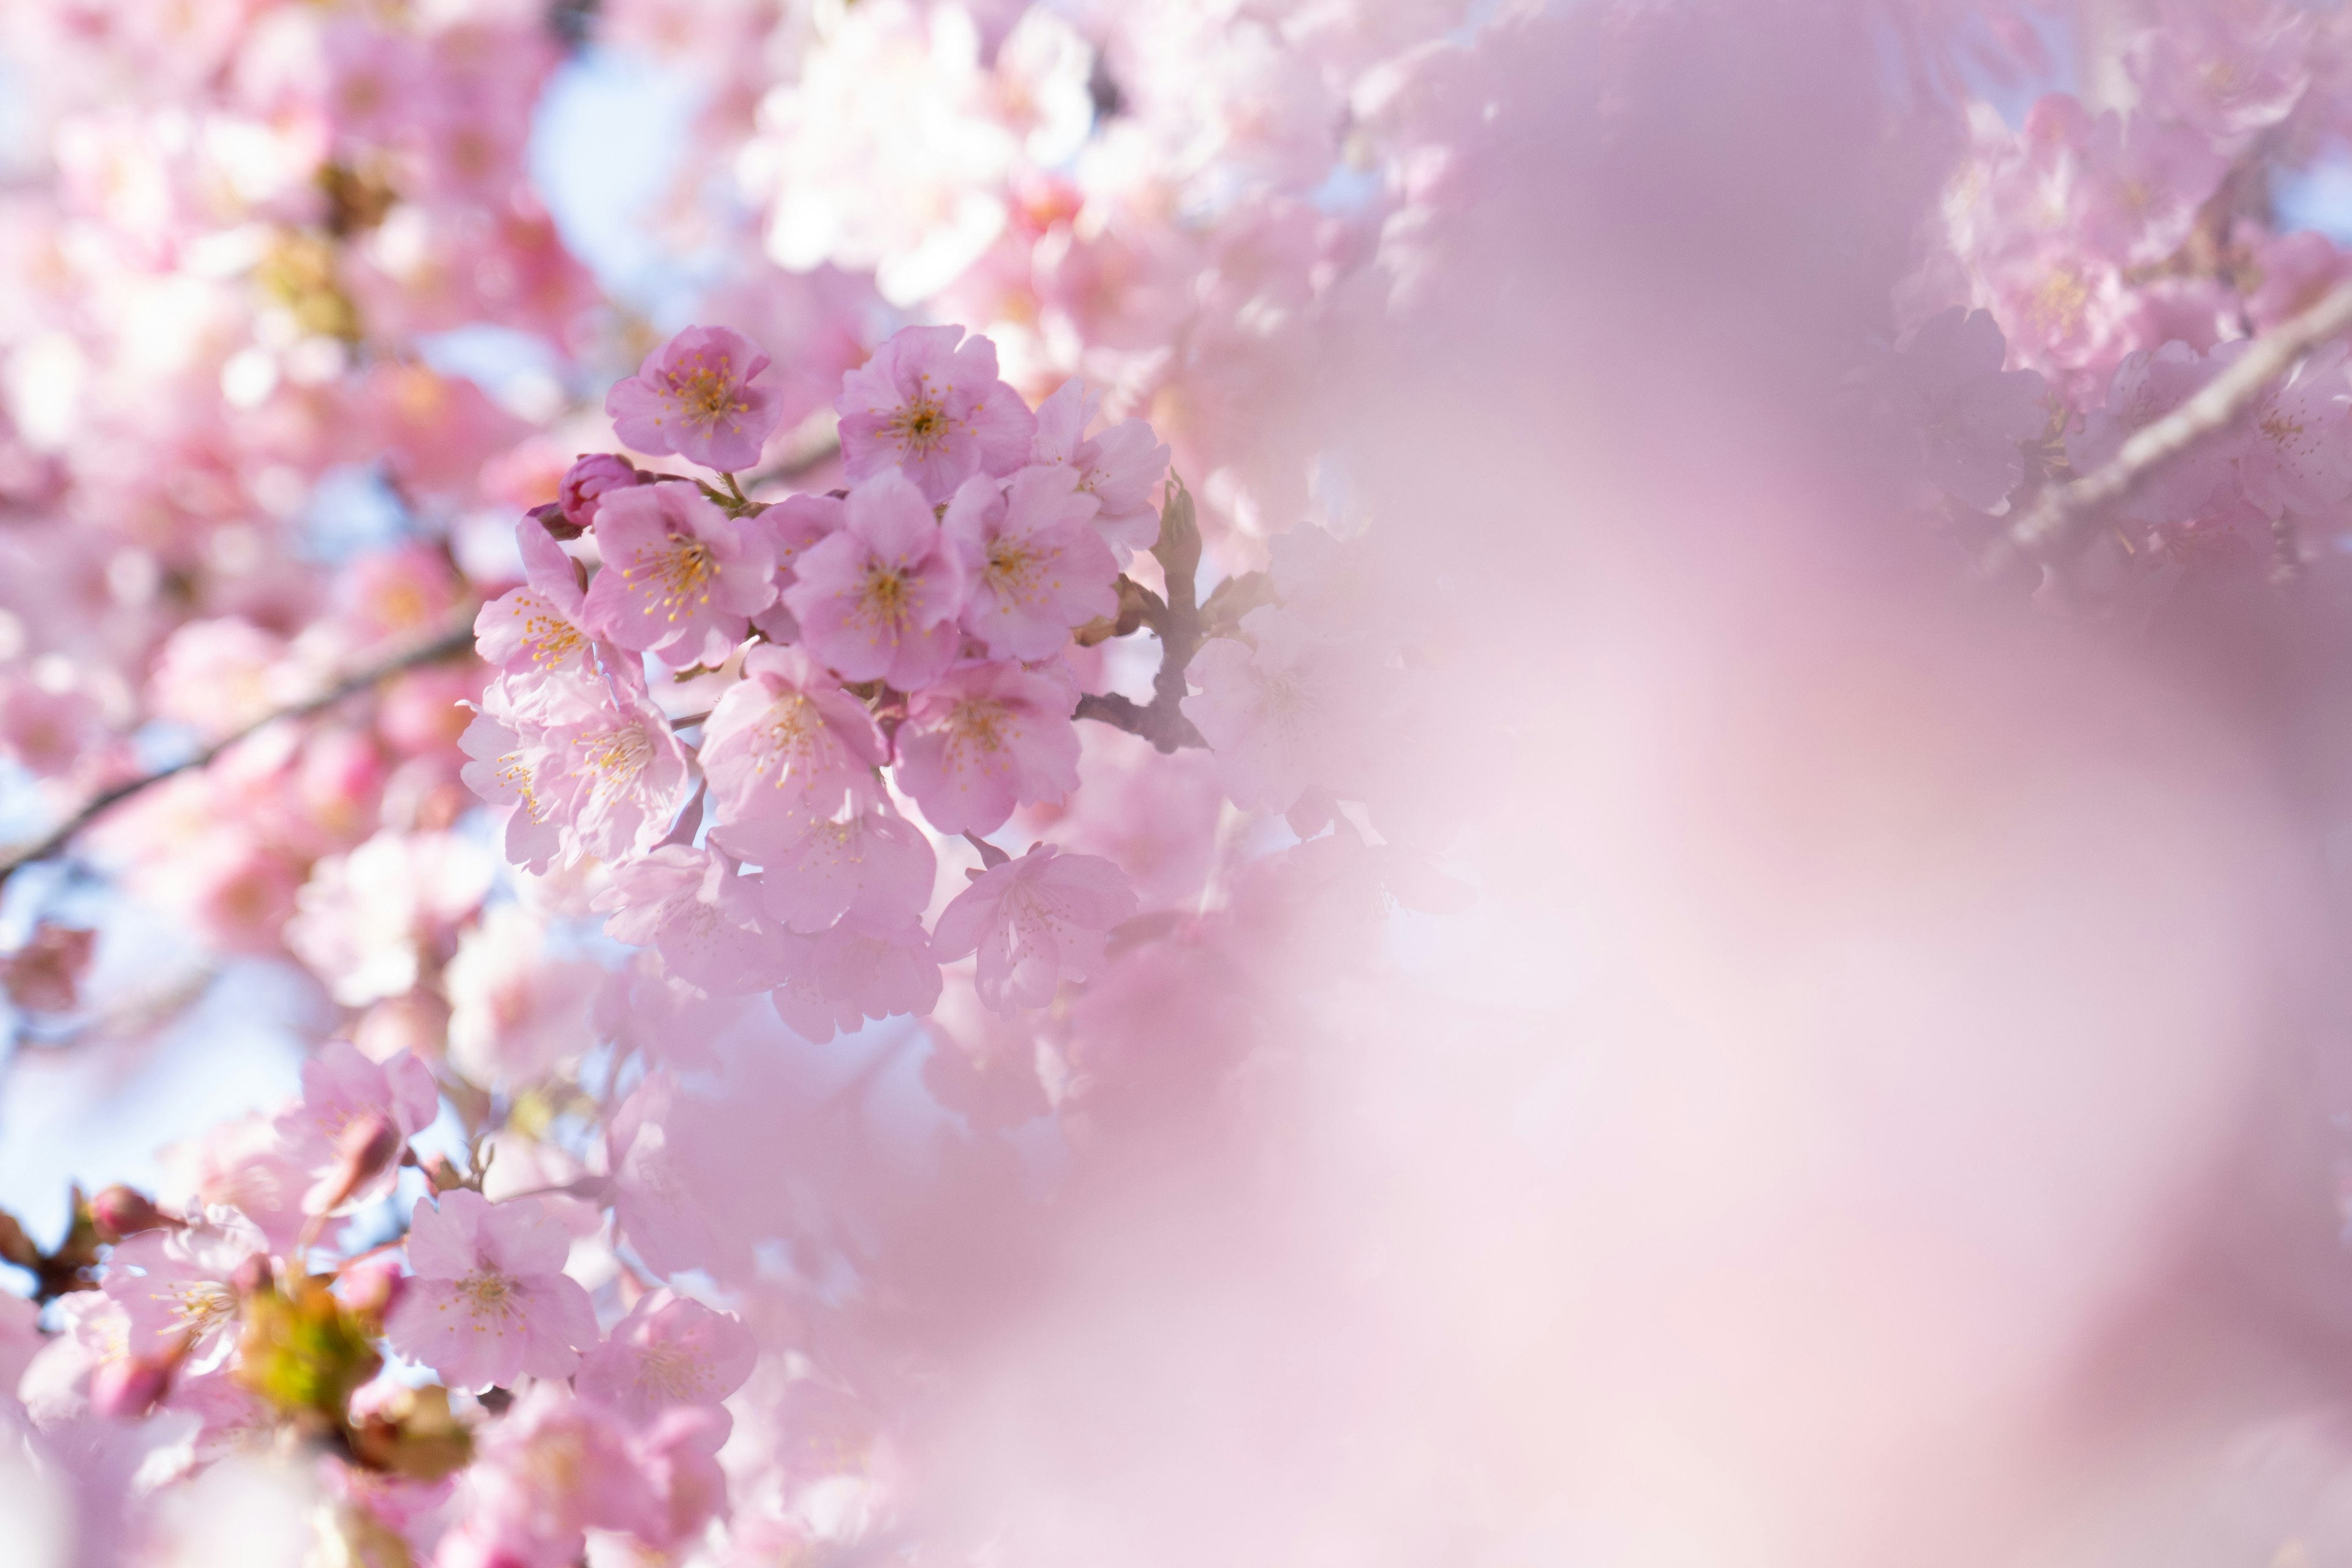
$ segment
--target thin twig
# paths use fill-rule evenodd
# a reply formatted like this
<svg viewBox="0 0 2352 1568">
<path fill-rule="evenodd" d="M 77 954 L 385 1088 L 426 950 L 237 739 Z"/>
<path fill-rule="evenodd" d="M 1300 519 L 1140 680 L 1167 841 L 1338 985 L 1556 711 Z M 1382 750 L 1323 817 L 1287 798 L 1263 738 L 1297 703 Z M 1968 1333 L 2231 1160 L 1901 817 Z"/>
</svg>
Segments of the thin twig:
<svg viewBox="0 0 2352 1568">
<path fill-rule="evenodd" d="M 175 763 L 124 781 L 93 795 L 41 839 L 0 855 L 0 883 L 23 866 L 57 856 L 91 822 L 118 804 L 182 773 L 204 767 L 230 748 L 273 724 L 312 715 L 408 669 L 473 650 L 476 606 L 467 605 L 441 630 L 428 639 L 391 653 L 360 668 L 313 697 L 270 713 Z"/>
<path fill-rule="evenodd" d="M 1976 574 L 1986 581 L 2000 578 L 2020 564 L 2058 556 L 2096 515 L 2129 497 L 2159 468 L 2229 426 L 2257 404 L 2271 384 L 2315 347 L 2352 327 L 2352 282 L 2347 282 L 2272 332 L 2255 340 L 2233 363 L 2178 408 L 2131 435 L 2112 461 L 2083 479 L 2045 490 L 1979 558 Z"/>
<path fill-rule="evenodd" d="M 1081 696 L 1073 717 L 1096 720 L 1142 737 L 1165 754 L 1184 747 L 1205 748 L 1206 742 L 1180 706 L 1188 691 L 1186 670 L 1204 635 L 1203 617 L 1196 598 L 1196 581 L 1202 546 L 1192 499 L 1179 479 L 1171 476 L 1160 535 L 1151 551 L 1161 564 L 1168 590 L 1165 600 L 1145 594 L 1137 601 L 1139 619 L 1156 632 L 1161 642 L 1161 663 L 1155 676 L 1153 700 L 1146 706 L 1118 693 L 1090 693 Z"/>
</svg>

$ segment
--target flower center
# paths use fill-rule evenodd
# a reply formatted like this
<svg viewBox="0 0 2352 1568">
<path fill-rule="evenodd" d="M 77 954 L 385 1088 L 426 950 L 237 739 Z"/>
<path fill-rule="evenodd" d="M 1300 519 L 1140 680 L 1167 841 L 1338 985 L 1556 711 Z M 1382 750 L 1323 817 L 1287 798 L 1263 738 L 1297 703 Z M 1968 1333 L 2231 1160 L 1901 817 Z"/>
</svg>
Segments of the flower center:
<svg viewBox="0 0 2352 1568">
<path fill-rule="evenodd" d="M 583 738 L 578 743 L 583 749 L 582 763 L 615 787 L 623 787 L 637 779 L 651 758 L 652 744 L 640 728 L 633 725 Z"/>
<path fill-rule="evenodd" d="M 863 590 L 861 606 L 866 619 L 895 627 L 904 623 L 909 609 L 908 585 L 902 573 L 895 568 L 877 564 L 868 569 Z"/>
<path fill-rule="evenodd" d="M 950 423 L 941 405 L 931 398 L 919 398 L 904 404 L 892 416 L 888 427 L 903 447 L 921 454 L 932 451 L 944 444 L 950 433 Z"/>
<path fill-rule="evenodd" d="M 671 1400 L 689 1400 L 705 1384 L 701 1363 L 689 1349 L 677 1345 L 663 1345 L 646 1350 L 641 1366 L 641 1380 L 646 1387 Z"/>
<path fill-rule="evenodd" d="M 958 701 L 950 712 L 948 726 L 960 743 L 977 751 L 992 753 L 1003 751 L 1006 745 L 1002 727 L 1006 717 L 1004 704 L 984 699 Z"/>
<path fill-rule="evenodd" d="M 673 374 L 670 378 L 672 395 L 678 401 L 690 422 L 708 426 L 717 424 L 733 416 L 748 413 L 750 405 L 723 363 L 718 370 L 700 368 L 683 377 Z"/>
<path fill-rule="evenodd" d="M 236 1305 L 235 1292 L 226 1284 L 213 1281 L 193 1280 L 181 1282 L 167 1292 L 159 1293 L 158 1299 L 173 1303 L 173 1318 L 162 1332 L 184 1331 L 199 1338 L 234 1315 Z"/>
<path fill-rule="evenodd" d="M 496 1317 L 503 1321 L 518 1314 L 520 1291 L 517 1281 L 486 1266 L 458 1281 L 457 1291 L 469 1304 L 474 1316 L 478 1318 Z"/>
</svg>

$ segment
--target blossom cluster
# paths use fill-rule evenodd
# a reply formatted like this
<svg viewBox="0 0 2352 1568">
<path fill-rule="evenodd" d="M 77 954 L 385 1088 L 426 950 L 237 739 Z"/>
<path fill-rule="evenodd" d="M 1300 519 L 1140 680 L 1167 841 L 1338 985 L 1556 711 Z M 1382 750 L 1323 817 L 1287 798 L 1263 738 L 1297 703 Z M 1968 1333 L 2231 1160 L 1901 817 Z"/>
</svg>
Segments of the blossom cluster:
<svg viewBox="0 0 2352 1568">
<path fill-rule="evenodd" d="M 180 1132 L 152 1190 L 76 1191 L 59 1226 L 1 1218 L 0 1426 L 0 1491 L 69 1497 L 79 1565 L 203 1560 L 212 1500 L 265 1472 L 331 1561 L 386 1568 L 740 1568 L 786 1562 L 1022 1560 L 988 1531 L 954 1536 L 970 1452 L 933 1441 L 961 1369 L 1064 1269 L 1052 1242 L 1091 1195 L 1249 1125 L 1279 1064 L 1313 1055 L 1312 1011 L 1390 962 L 1393 916 L 1462 909 L 1465 843 L 1507 886 L 1519 846 L 1477 843 L 1480 802 L 1561 786 L 1546 751 L 1580 688 L 1549 659 L 1623 609 L 1574 552 L 1605 528 L 1581 514 L 1513 540 L 1493 517 L 1529 445 L 1605 473 L 1714 472 L 1692 439 L 1776 332 L 1715 305 L 1675 213 L 1731 219 L 1812 190 L 1617 152 L 1685 146 L 1740 6 L 1175 0 L 1148 5 L 708 0 L 197 0 L 167 7 L 64 0 L 0 13 L 41 146 L 0 193 L 0 783 L 67 828 L 0 903 L 7 1028 L 103 1079 L 277 1028 L 300 1047 L 299 1098 Z M 1869 184 L 1871 220 L 1751 258 L 1820 330 L 1774 367 L 1795 430 L 1837 454 L 1835 491 L 1965 557 L 2189 402 L 2352 274 L 2341 247 L 2272 199 L 2352 125 L 2352 18 L 2284 0 L 2118 3 L 2101 68 L 2011 117 L 1969 98 L 1986 35 L 2014 80 L 2034 76 L 2046 6 L 1859 0 L 1890 96 L 1883 134 L 1823 136 L 1818 184 Z M 2077 558 L 2048 563 L 2040 601 L 2137 628 L 2206 591 L 2326 574 L 2352 539 L 2352 359 L 2326 343 L 2102 512 Z M 688 300 L 600 283 L 542 196 L 536 114 L 621 56 L 654 59 L 697 89 L 675 190 L 640 218 L 682 257 Z M 1414 416 L 1362 416 L 1357 367 L 1444 343 L 1474 302 L 1532 344 L 1513 370 L 1387 386 Z M 1603 317 L 1658 277 L 1696 329 L 1646 370 Z M 1557 416 L 1562 379 L 1633 363 L 1589 417 Z M 1444 485 L 1373 489 L 1409 468 L 1401 424 Z M 1623 222 L 1530 210 L 1553 184 Z M 1589 296 L 1564 329 L 1538 305 L 1563 277 Z M 1754 0 L 1801 33 L 1832 6 Z M 1615 763 L 1598 744 L 1566 766 L 1580 788 Z M 1568 965 L 1546 950 L 1520 967 L 1552 990 Z"/>
<path fill-rule="evenodd" d="M 1159 533 L 1150 500 L 1168 454 L 1136 420 L 1086 437 L 1090 404 L 1075 382 L 1035 414 L 999 377 L 992 344 L 951 327 L 904 329 L 845 381 L 840 405 L 845 489 L 767 502 L 744 500 L 732 470 L 757 458 L 773 421 L 764 354 L 729 329 L 690 328 L 656 350 L 608 396 L 617 436 L 637 449 L 709 465 L 726 484 L 647 472 L 613 456 L 583 458 L 549 517 L 519 525 L 530 582 L 482 609 L 478 634 L 495 677 L 465 738 L 467 782 L 502 815 L 509 858 L 540 875 L 598 863 L 610 879 L 593 899 L 614 938 L 657 950 L 670 982 L 715 996 L 766 991 L 796 1033 L 820 1042 L 866 1019 L 929 1011 L 941 992 L 938 961 L 980 953 L 977 985 L 991 1005 L 1041 1005 L 1100 962 L 1105 934 L 1139 907 L 1126 876 L 1108 860 L 1041 844 L 1015 860 L 1001 852 L 925 932 L 939 858 L 898 802 L 946 837 L 998 832 L 1020 806 L 1061 805 L 1078 782 L 1073 633 L 1118 612 L 1117 556 Z M 708 671 L 709 710 L 675 722 L 648 689 L 648 671 Z M 555 533 L 595 552 L 593 576 Z"/>
</svg>

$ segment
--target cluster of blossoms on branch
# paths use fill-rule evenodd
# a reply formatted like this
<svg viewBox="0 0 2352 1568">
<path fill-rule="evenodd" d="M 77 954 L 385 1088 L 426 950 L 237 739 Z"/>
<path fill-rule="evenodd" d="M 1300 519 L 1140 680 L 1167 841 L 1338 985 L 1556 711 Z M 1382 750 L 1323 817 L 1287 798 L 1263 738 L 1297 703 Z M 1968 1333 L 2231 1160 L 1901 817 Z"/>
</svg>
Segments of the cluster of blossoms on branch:
<svg viewBox="0 0 2352 1568">
<path fill-rule="evenodd" d="M 1074 382 L 1035 414 L 999 378 L 992 345 L 952 327 L 904 329 L 848 378 L 840 403 L 845 489 L 767 503 L 745 500 L 733 471 L 757 458 L 772 418 L 764 353 L 727 329 L 689 329 L 656 351 L 607 399 L 624 441 L 710 467 L 720 482 L 647 473 L 612 458 L 584 458 L 566 479 L 564 502 L 520 525 L 530 582 L 480 612 L 482 656 L 498 672 L 466 737 L 468 784 L 502 813 L 508 857 L 540 875 L 600 862 L 610 879 L 593 898 L 612 937 L 656 950 L 669 984 L 715 996 L 769 991 L 783 1021 L 812 1041 L 892 1015 L 929 1013 L 941 994 L 938 963 L 978 953 L 977 990 L 990 1006 L 1040 1005 L 1100 964 L 1106 935 L 1139 908 L 1128 877 L 1108 859 L 1039 844 L 1017 859 L 984 846 L 988 865 L 925 931 L 939 859 L 901 801 L 939 835 L 983 842 L 1024 806 L 1061 806 L 1079 781 L 1074 634 L 1115 623 L 1120 605 L 1118 556 L 1160 537 L 1151 501 L 1168 455 L 1138 421 L 1086 437 L 1091 402 Z M 709 710 L 675 719 L 648 690 L 648 661 L 667 682 L 690 671 Z M 595 554 L 593 576 L 556 534 Z"/>
<path fill-rule="evenodd" d="M 1643 62 L 1688 46 L 1691 5 L 1064 4 L 205 0 L 168 7 L 63 0 L 0 13 L 0 44 L 25 61 L 46 163 L 0 191 L 0 742 L 65 853 L 9 868 L 0 970 L 18 1051 L 121 1064 L 224 1031 L 299 1043 L 300 1098 L 186 1131 L 148 1193 L 106 1185 L 47 1227 L 0 1216 L 0 1253 L 32 1295 L 0 1295 L 0 1500 L 20 1472 L 71 1503 L 80 1567 L 171 1559 L 256 1460 L 339 1561 L 382 1568 L 773 1568 L 778 1562 L 1008 1561 L 990 1542 L 941 1541 L 927 1421 L 977 1319 L 1044 1275 L 1049 1222 L 1094 1181 L 1247 1115 L 1251 1071 L 1297 1045 L 1309 1004 L 1378 961 L 1391 913 L 1462 906 L 1449 861 L 1476 795 L 1527 737 L 1475 729 L 1462 694 L 1509 668 L 1463 588 L 1508 586 L 1471 518 L 1369 498 L 1303 416 L 1348 370 L 1334 343 L 1404 337 L 1474 269 L 1562 101 L 1604 150 L 1639 121 Z M 2105 98 L 2048 95 L 2011 125 L 1968 96 L 1948 34 L 1988 19 L 2020 72 L 2037 68 L 2031 6 L 1873 5 L 1917 96 L 1886 154 L 1930 192 L 1856 251 L 1900 256 L 1902 277 L 1810 366 L 1884 495 L 1971 549 L 2124 448 L 2352 274 L 2338 246 L 2279 216 L 2273 183 L 2352 123 L 2352 20 L 2286 3 L 2134 6 Z M 2045 593 L 2145 619 L 2185 585 L 2322 574 L 2352 519 L 2352 370 L 2340 345 L 2313 352 L 2226 429 L 2136 488 Z M 695 261 L 693 300 L 614 297 L 567 245 L 532 176 L 534 117 L 582 37 L 655 59 L 698 89 L 658 228 Z M 1474 449 L 1527 392 L 1442 388 Z M 148 973 L 139 920 L 177 939 Z"/>
</svg>

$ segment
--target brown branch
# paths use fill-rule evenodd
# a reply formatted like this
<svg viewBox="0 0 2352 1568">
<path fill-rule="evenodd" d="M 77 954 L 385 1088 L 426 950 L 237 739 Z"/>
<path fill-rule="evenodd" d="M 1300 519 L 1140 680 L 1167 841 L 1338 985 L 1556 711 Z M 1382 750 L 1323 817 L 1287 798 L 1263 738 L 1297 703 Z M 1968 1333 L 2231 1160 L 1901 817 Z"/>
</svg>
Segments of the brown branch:
<svg viewBox="0 0 2352 1568">
<path fill-rule="evenodd" d="M 425 640 L 391 652 L 364 666 L 314 696 L 271 713 L 205 747 L 184 759 L 113 785 L 90 797 L 41 839 L 0 855 L 0 883 L 25 865 L 58 856 L 87 826 L 115 805 L 176 774 L 205 766 L 228 749 L 273 724 L 313 715 L 411 668 L 472 651 L 474 642 L 473 624 L 477 606 L 464 605 L 445 627 Z"/>
<path fill-rule="evenodd" d="M 1192 498 L 1180 480 L 1171 478 L 1159 538 L 1151 552 L 1162 566 L 1168 590 L 1165 602 L 1143 593 L 1140 618 L 1157 633 L 1162 643 L 1161 663 L 1155 676 L 1153 700 L 1146 706 L 1117 693 L 1082 695 L 1073 716 L 1100 721 L 1145 738 L 1164 754 L 1187 746 L 1205 749 L 1207 743 L 1180 709 L 1187 691 L 1185 671 L 1203 636 L 1202 616 L 1196 599 L 1196 581 L 1202 545 Z"/>
<path fill-rule="evenodd" d="M 2339 285 L 2314 306 L 2252 342 L 2238 359 L 2178 408 L 2132 435 L 2111 462 L 2084 478 L 2047 489 L 1979 556 L 1975 572 L 1981 580 L 1996 580 L 2022 564 L 2059 556 L 2101 512 L 2128 498 L 2162 467 L 2237 422 L 2303 355 L 2352 327 L 2352 281 Z"/>
</svg>

